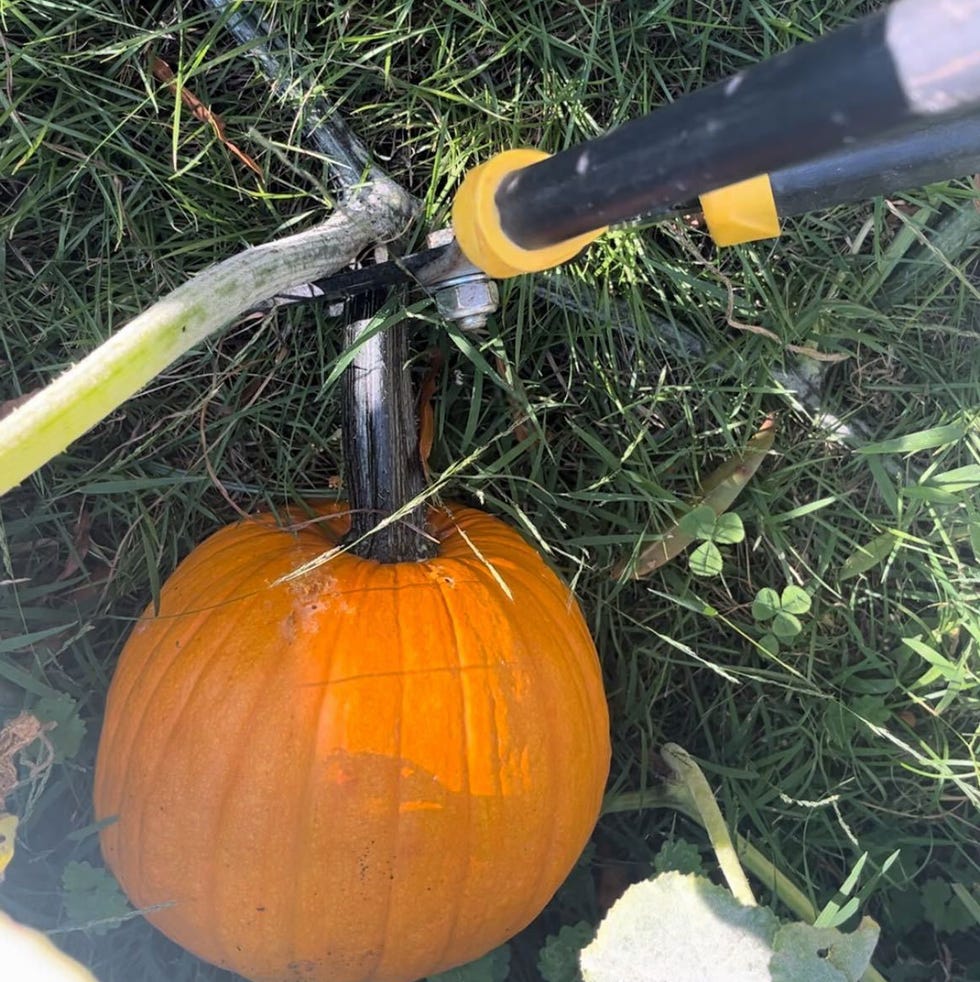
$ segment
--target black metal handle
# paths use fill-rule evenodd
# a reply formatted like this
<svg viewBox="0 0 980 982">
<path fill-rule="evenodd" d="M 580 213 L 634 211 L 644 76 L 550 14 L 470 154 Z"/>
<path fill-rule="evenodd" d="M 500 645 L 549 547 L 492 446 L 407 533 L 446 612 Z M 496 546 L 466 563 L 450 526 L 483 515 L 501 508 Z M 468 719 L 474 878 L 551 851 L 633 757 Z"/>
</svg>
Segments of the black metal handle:
<svg viewBox="0 0 980 982">
<path fill-rule="evenodd" d="M 980 173 L 980 113 L 965 118 L 945 119 L 930 126 L 901 132 L 868 144 L 861 144 L 771 173 L 770 180 L 778 215 L 782 218 L 922 186 L 952 178 Z"/>
<path fill-rule="evenodd" d="M 980 104 L 980 0 L 900 0 L 888 9 L 810 44 L 800 46 L 600 137 L 507 176 L 495 196 L 504 232 L 521 247 L 532 249 L 551 245 L 606 225 L 641 216 L 657 217 L 704 192 L 875 139 L 921 120 L 956 114 Z"/>
</svg>

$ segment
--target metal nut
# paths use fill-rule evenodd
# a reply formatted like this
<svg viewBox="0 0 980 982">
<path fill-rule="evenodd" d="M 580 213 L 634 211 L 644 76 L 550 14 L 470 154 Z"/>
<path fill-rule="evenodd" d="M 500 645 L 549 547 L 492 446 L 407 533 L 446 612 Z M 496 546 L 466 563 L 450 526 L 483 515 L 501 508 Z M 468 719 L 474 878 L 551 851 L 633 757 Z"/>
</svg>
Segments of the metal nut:
<svg viewBox="0 0 980 982">
<path fill-rule="evenodd" d="M 467 327 L 477 326 L 477 318 L 481 322 L 479 326 L 486 322 L 486 316 L 496 311 L 499 305 L 499 295 L 496 282 L 484 277 L 474 277 L 441 287 L 435 291 L 436 306 L 441 316 L 449 320 L 460 322 L 468 321 Z"/>
</svg>

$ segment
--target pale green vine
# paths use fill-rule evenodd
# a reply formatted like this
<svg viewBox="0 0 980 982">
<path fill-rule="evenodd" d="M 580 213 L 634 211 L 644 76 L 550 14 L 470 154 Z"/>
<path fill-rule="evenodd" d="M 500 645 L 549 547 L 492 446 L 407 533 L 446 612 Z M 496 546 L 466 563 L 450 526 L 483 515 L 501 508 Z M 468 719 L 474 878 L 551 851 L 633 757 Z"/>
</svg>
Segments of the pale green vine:
<svg viewBox="0 0 980 982">
<path fill-rule="evenodd" d="M 411 217 L 412 200 L 391 181 L 378 180 L 354 192 L 326 222 L 307 231 L 244 251 L 198 274 L 120 329 L 105 343 L 0 420 L 0 495 L 7 492 L 85 433 L 196 344 L 268 298 L 347 266 L 367 246 L 397 237 Z"/>
</svg>

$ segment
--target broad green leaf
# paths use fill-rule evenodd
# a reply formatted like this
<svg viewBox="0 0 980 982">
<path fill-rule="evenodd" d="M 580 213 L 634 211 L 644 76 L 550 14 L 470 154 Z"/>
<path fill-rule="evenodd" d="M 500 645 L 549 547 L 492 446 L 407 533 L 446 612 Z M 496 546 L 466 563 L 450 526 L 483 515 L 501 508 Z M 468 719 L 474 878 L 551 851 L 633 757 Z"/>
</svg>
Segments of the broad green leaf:
<svg viewBox="0 0 980 982">
<path fill-rule="evenodd" d="M 850 704 L 851 711 L 859 718 L 869 723 L 881 726 L 892 718 L 892 712 L 887 705 L 884 698 L 879 695 L 867 694 L 856 697 Z"/>
<path fill-rule="evenodd" d="M 881 562 L 893 551 L 899 539 L 893 532 L 889 531 L 877 536 L 868 543 L 859 547 L 843 564 L 838 575 L 839 581 L 844 581 L 868 571 Z"/>
<path fill-rule="evenodd" d="M 781 610 L 789 614 L 798 615 L 806 614 L 811 608 L 812 603 L 810 595 L 803 589 L 795 585 L 788 585 L 783 591 L 780 600 Z"/>
<path fill-rule="evenodd" d="M 127 919 L 130 908 L 116 881 L 106 869 L 83 862 L 70 861 L 65 867 L 62 877 L 63 900 L 68 919 L 77 927 L 83 927 L 96 934 L 104 934 L 115 925 L 103 922 Z"/>
<path fill-rule="evenodd" d="M 557 934 L 548 937 L 538 955 L 538 970 L 545 982 L 581 982 L 582 978 L 579 966 L 579 959 L 582 949 L 591 942 L 595 935 L 595 928 L 589 923 L 583 921 L 573 925 L 563 926 Z"/>
<path fill-rule="evenodd" d="M 794 637 L 801 633 L 802 629 L 802 625 L 798 618 L 792 614 L 781 611 L 773 618 L 772 627 L 772 631 L 774 635 L 782 640 L 786 640 Z"/>
<path fill-rule="evenodd" d="M 678 528 L 693 540 L 709 540 L 714 539 L 716 523 L 718 517 L 712 508 L 707 505 L 701 505 L 694 508 L 681 518 L 678 523 Z"/>
<path fill-rule="evenodd" d="M 896 934 L 902 935 L 910 933 L 917 928 L 924 919 L 924 910 L 921 895 L 921 890 L 915 886 L 909 885 L 902 889 L 889 891 L 888 906 L 890 921 Z"/>
<path fill-rule="evenodd" d="M 858 982 L 869 966 L 880 932 L 877 924 L 869 918 L 863 918 L 855 932 L 847 934 L 833 928 L 819 928 L 801 923 L 788 924 L 778 930 L 773 943 L 774 953 L 769 966 L 772 982 Z"/>
<path fill-rule="evenodd" d="M 952 897 L 952 892 L 948 882 L 937 877 L 931 877 L 921 887 L 920 896 L 925 917 L 931 923 L 936 926 L 943 916 L 943 909 Z"/>
<path fill-rule="evenodd" d="M 427 982 L 505 982 L 509 973 L 510 957 L 510 948 L 508 944 L 504 944 L 472 962 L 433 976 L 429 976 Z"/>
<path fill-rule="evenodd" d="M 959 441 L 967 431 L 967 426 L 963 421 L 958 423 L 927 429 L 895 438 L 868 444 L 857 449 L 858 454 L 894 454 L 913 453 L 936 448 Z"/>
<path fill-rule="evenodd" d="M 757 621 L 764 621 L 772 619 L 781 609 L 781 600 L 777 591 L 769 587 L 764 587 L 759 590 L 752 604 L 752 618 Z"/>
<path fill-rule="evenodd" d="M 689 568 L 694 575 L 703 577 L 718 576 L 723 570 L 723 559 L 717 546 L 712 541 L 707 541 L 698 546 L 691 554 L 689 560 Z"/>
<path fill-rule="evenodd" d="M 57 725 L 46 733 L 55 753 L 55 761 L 60 762 L 77 754 L 86 731 L 86 726 L 77 713 L 77 702 L 69 695 L 62 693 L 55 696 L 45 697 L 39 700 L 33 708 L 35 715 L 43 722 L 53 722 Z"/>
<path fill-rule="evenodd" d="M 847 706 L 835 700 L 827 703 L 824 718 L 824 729 L 830 740 L 839 748 L 848 748 L 859 724 Z"/>
<path fill-rule="evenodd" d="M 760 646 L 772 656 L 778 655 L 780 650 L 780 643 L 778 638 L 772 633 L 767 633 L 760 641 Z"/>
<path fill-rule="evenodd" d="M 654 858 L 653 863 L 655 871 L 659 873 L 674 871 L 682 873 L 699 874 L 703 872 L 703 865 L 700 851 L 696 845 L 681 838 L 673 838 L 664 843 Z"/>
<path fill-rule="evenodd" d="M 921 887 L 921 898 L 925 920 L 939 931 L 950 933 L 975 929 L 977 922 L 976 918 L 980 913 L 980 906 L 962 884 L 955 883 L 951 886 L 947 881 L 934 877 L 926 881 Z"/>
<path fill-rule="evenodd" d="M 745 537 L 744 527 L 741 517 L 735 513 L 724 513 L 716 517 L 712 539 L 715 543 L 724 544 L 733 544 L 743 541 Z"/>
<path fill-rule="evenodd" d="M 740 905 L 729 892 L 701 877 L 669 872 L 630 887 L 601 923 L 595 939 L 580 955 L 584 982 L 676 982 L 680 980 L 737 979 L 741 982 L 770 982 L 768 966 L 772 953 L 771 945 L 779 924 L 769 909 Z"/>
</svg>

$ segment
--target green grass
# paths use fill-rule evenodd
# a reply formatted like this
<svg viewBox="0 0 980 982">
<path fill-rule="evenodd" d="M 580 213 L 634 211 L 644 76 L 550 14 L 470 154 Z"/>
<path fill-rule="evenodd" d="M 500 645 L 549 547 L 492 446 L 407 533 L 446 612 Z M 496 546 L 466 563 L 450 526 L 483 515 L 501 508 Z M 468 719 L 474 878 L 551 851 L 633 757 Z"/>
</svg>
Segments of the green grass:
<svg viewBox="0 0 980 982">
<path fill-rule="evenodd" d="M 434 467 L 455 493 L 474 497 L 534 538 L 577 589 L 601 652 L 614 724 L 611 796 L 655 784 L 658 746 L 678 742 L 701 761 L 729 821 L 823 908 L 866 852 L 858 893 L 885 932 L 876 963 L 890 981 L 977 977 L 980 927 L 945 885 L 978 896 L 978 726 L 980 722 L 980 365 L 976 193 L 963 181 L 902 195 L 795 219 L 780 239 L 717 253 L 701 233 L 678 222 L 612 233 L 557 276 L 524 277 L 503 285 L 504 304 L 487 337 L 468 340 L 422 319 L 417 350 L 439 346 L 447 358 L 437 397 Z M 311 308 L 241 323 L 201 346 L 0 503 L 0 720 L 26 707 L 83 720 L 55 732 L 60 756 L 23 822 L 17 855 L 0 890 L 0 905 L 22 920 L 61 932 L 56 939 L 92 966 L 102 981 L 226 978 L 170 945 L 137 917 L 106 933 L 75 928 L 61 883 L 68 862 L 100 863 L 90 804 L 92 764 L 106 686 L 131 621 L 194 542 L 246 510 L 321 490 L 341 471 L 337 389 L 325 386 L 342 341 L 339 321 Z M 329 206 L 323 162 L 302 142 L 294 109 L 278 100 L 201 4 L 0 1 L 1 203 L 0 402 L 34 390 L 188 276 L 243 248 L 312 224 Z M 875 5 L 837 0 L 514 3 L 259 3 L 292 46 L 296 76 L 337 103 L 379 163 L 423 201 L 422 224 L 443 225 L 460 176 L 491 153 L 518 144 L 558 150 L 854 18 Z M 668 527 L 676 500 L 692 498 L 700 479 L 744 444 L 768 413 L 778 414 L 776 449 L 734 507 L 747 529 L 744 543 L 726 547 L 722 577 L 696 579 L 681 558 L 640 583 L 614 583 L 608 570 Z M 702 841 L 676 814 L 655 810 L 610 814 L 600 822 L 591 858 L 514 950 L 512 979 L 533 980 L 538 944 L 561 924 L 596 918 L 595 877 L 648 875 L 654 855 L 673 836 Z M 793 584 L 813 593 L 801 634 L 771 656 L 750 608 L 759 589 Z M 147 72 L 151 50 L 163 57 L 269 176 L 263 186 Z M 800 367 L 788 343 L 850 356 L 821 370 L 820 401 L 789 399 L 780 381 Z M 824 411 L 867 431 L 849 445 L 821 425 Z M 727 325 L 728 283 L 737 320 L 766 327 L 778 342 Z M 8 808 L 24 810 L 33 789 L 27 768 Z M 884 544 L 875 564 L 857 562 L 871 543 Z"/>
</svg>

